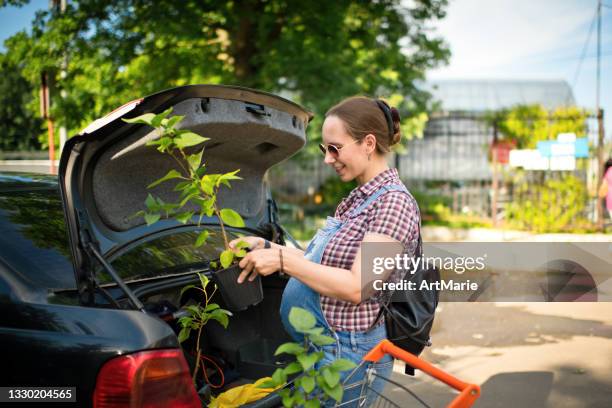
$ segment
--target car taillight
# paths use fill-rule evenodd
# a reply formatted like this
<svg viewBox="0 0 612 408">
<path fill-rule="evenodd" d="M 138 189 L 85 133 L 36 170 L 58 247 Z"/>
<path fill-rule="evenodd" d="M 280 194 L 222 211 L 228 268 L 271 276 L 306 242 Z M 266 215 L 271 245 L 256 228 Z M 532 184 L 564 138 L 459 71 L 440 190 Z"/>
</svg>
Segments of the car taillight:
<svg viewBox="0 0 612 408">
<path fill-rule="evenodd" d="M 94 408 L 140 407 L 145 408 L 189 408 L 202 407 L 190 376 L 188 367 L 182 352 L 176 349 L 145 351 L 117 357 L 105 363 L 98 375 L 93 398 L 93 404 Z"/>
</svg>

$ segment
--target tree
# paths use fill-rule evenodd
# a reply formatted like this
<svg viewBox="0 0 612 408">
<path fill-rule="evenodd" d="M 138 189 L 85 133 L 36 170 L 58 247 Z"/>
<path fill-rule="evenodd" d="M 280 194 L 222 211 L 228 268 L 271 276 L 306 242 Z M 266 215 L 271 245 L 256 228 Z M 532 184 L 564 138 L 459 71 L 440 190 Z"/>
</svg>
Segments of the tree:
<svg viewBox="0 0 612 408">
<path fill-rule="evenodd" d="M 0 54 L 0 69 L 2 73 L 0 77 L 0 151 L 33 150 L 41 148 L 37 138 L 42 131 L 42 121 L 38 116 L 38 112 L 34 113 L 32 109 L 28 109 L 33 104 L 32 85 L 21 76 L 16 66 L 9 61 L 4 55 Z"/>
<path fill-rule="evenodd" d="M 503 139 L 515 141 L 520 149 L 535 149 L 539 141 L 551 140 L 555 139 L 559 133 L 574 133 L 580 136 L 586 132 L 587 112 L 577 107 L 558 107 L 550 112 L 541 105 L 518 105 L 510 109 L 497 112 L 488 119 L 497 123 Z"/>
<path fill-rule="evenodd" d="M 54 98 L 52 114 L 57 123 L 66 125 L 72 135 L 91 121 L 130 100 L 170 87 L 193 83 L 217 83 L 234 84 L 285 94 L 313 110 L 320 117 L 332 105 L 344 97 L 356 94 L 389 97 L 405 112 L 417 113 L 426 107 L 428 94 L 415 88 L 415 81 L 424 78 L 424 71 L 448 60 L 449 52 L 442 39 L 433 36 L 426 26 L 431 20 L 443 18 L 446 0 L 417 0 L 408 8 L 401 7 L 399 0 L 363 1 L 340 0 L 331 2 L 286 0 L 252 0 L 230 1 L 202 0 L 117 0 L 112 2 L 96 1 L 70 1 L 64 13 L 54 10 L 41 12 L 33 23 L 31 36 L 22 31 L 5 42 L 11 61 L 20 62 L 23 74 L 33 86 L 38 83 L 41 71 L 46 71 L 55 81 L 57 90 L 64 89 L 66 98 Z M 320 127 L 316 122 L 310 129 L 311 136 L 317 135 Z M 64 63 L 66 76 L 59 75 Z"/>
</svg>

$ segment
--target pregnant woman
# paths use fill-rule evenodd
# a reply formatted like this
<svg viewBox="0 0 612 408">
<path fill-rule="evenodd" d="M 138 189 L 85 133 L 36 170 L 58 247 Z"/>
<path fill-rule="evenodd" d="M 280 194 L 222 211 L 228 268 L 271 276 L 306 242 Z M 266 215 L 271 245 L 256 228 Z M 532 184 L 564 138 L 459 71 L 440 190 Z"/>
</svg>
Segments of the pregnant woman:
<svg viewBox="0 0 612 408">
<path fill-rule="evenodd" d="M 341 102 L 326 113 L 322 131 L 323 142 L 320 146 L 326 164 L 332 167 L 343 182 L 357 181 L 358 186 L 340 202 L 333 217 L 328 217 L 325 226 L 317 232 L 305 252 L 268 242 L 259 237 L 241 238 L 249 243 L 252 250 L 239 263 L 243 270 L 238 282 L 279 271 L 291 276 L 284 290 L 280 313 L 286 330 L 297 342 L 303 339 L 287 322 L 290 308 L 295 306 L 307 309 L 316 317 L 318 326 L 326 328 L 327 334 L 337 339 L 335 344 L 323 347 L 325 357 L 318 364 L 318 368 L 337 358 L 347 358 L 359 364 L 366 352 L 387 336 L 384 322 L 376 319 L 380 310 L 381 294 L 365 295 L 361 273 L 361 243 L 374 242 L 388 243 L 402 253 L 414 256 L 420 230 L 420 215 L 417 203 L 400 180 L 397 170 L 388 166 L 387 154 L 392 146 L 400 141 L 400 118 L 397 109 L 389 107 L 384 101 L 363 97 L 352 97 Z M 374 365 L 378 375 L 389 378 L 394 363 L 389 355 Z M 345 391 L 343 403 L 359 397 L 359 387 Z M 352 376 L 349 383 L 360 381 L 366 376 L 364 366 Z M 373 387 L 381 392 L 382 381 L 376 380 Z M 372 402 L 376 395 L 368 395 L 368 403 Z"/>
</svg>

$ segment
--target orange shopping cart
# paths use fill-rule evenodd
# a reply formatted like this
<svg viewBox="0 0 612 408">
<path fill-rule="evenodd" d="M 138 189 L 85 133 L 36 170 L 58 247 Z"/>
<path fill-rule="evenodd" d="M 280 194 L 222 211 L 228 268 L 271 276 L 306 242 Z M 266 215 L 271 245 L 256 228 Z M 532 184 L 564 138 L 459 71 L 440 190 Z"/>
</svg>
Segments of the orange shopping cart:
<svg viewBox="0 0 612 408">
<path fill-rule="evenodd" d="M 412 354 L 396 346 L 388 340 L 383 340 L 368 353 L 358 367 L 353 370 L 343 382 L 345 390 L 355 387 L 360 387 L 359 397 L 336 405 L 336 407 L 353 406 L 365 407 L 367 393 L 372 390 L 378 397 L 375 403 L 369 406 L 379 408 L 394 407 L 403 408 L 398 403 L 393 401 L 388 397 L 380 393 L 370 386 L 375 378 L 379 378 L 405 392 L 425 407 L 429 407 L 427 403 L 406 387 L 388 378 L 378 376 L 373 368 L 368 368 L 367 373 L 364 380 L 353 383 L 349 383 L 352 375 L 363 365 L 380 361 L 386 354 L 403 361 L 414 368 L 419 370 L 457 390 L 459 393 L 446 408 L 466 408 L 471 407 L 480 395 L 480 386 L 464 382 Z"/>
</svg>

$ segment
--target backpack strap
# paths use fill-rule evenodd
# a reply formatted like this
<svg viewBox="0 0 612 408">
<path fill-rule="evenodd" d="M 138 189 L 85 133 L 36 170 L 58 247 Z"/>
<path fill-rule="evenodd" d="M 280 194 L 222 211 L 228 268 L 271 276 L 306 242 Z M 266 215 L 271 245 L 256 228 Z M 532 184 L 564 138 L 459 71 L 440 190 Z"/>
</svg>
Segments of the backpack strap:
<svg viewBox="0 0 612 408">
<path fill-rule="evenodd" d="M 390 191 L 402 191 L 408 193 L 408 191 L 404 185 L 400 184 L 394 184 L 390 185 L 384 185 L 377 190 L 372 194 L 361 204 L 356 208 L 350 211 L 348 215 L 349 218 L 353 218 L 359 214 L 367 207 L 380 197 L 383 194 Z"/>
</svg>

